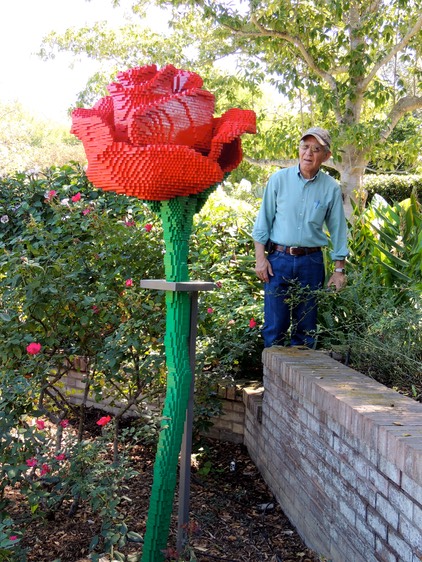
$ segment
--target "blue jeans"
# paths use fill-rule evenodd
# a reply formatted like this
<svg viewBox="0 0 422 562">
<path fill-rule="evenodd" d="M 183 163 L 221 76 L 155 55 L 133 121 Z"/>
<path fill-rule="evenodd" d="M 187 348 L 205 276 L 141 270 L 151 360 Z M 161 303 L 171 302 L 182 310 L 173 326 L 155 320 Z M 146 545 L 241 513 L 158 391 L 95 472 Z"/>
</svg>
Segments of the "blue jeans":
<svg viewBox="0 0 422 562">
<path fill-rule="evenodd" d="M 317 301 L 314 291 L 322 288 L 325 276 L 322 250 L 304 256 L 292 256 L 284 252 L 276 251 L 268 256 L 274 274 L 265 285 L 264 310 L 264 325 L 262 330 L 265 348 L 274 345 L 285 345 L 289 343 L 287 339 L 289 329 L 291 326 L 290 345 L 304 345 L 310 347 L 314 347 L 317 321 Z"/>
</svg>

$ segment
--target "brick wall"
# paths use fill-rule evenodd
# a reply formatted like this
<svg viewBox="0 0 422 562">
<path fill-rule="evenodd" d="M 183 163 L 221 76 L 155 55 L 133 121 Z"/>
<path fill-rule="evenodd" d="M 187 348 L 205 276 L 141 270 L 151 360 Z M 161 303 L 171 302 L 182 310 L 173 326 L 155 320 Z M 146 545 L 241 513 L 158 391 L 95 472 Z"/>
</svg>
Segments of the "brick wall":
<svg viewBox="0 0 422 562">
<path fill-rule="evenodd" d="M 79 405 L 84 401 L 84 397 L 86 385 L 86 372 L 87 364 L 82 357 L 77 359 L 74 364 L 74 369 L 68 371 L 68 373 L 62 377 L 58 385 L 66 394 L 70 402 Z M 90 392 L 85 399 L 85 404 L 87 408 L 94 408 L 113 415 L 117 415 L 126 407 L 126 403 L 115 398 L 114 394 L 110 393 L 100 401 L 96 400 L 95 396 Z M 131 406 L 125 413 L 123 417 L 136 417 L 140 415 L 140 410 L 135 406 Z M 157 396 L 155 404 L 148 404 L 146 407 L 153 411 L 161 411 L 162 407 L 162 399 Z M 145 404 L 144 404 L 142 409 L 145 410 Z M 142 397 L 138 399 L 140 402 Z"/>
<path fill-rule="evenodd" d="M 422 405 L 391 390 L 319 352 L 294 348 L 271 348 L 263 351 L 265 393 L 257 389 L 244 389 L 245 417 L 244 441 L 252 458 L 283 509 L 308 546 L 334 562 L 416 562 L 422 560 Z"/>
<path fill-rule="evenodd" d="M 244 439 L 244 430 L 245 408 L 243 401 L 242 390 L 242 385 L 217 385 L 216 392 L 220 399 L 222 404 L 222 415 L 212 419 L 213 424 L 211 428 L 206 432 L 206 436 L 215 439 L 237 443 L 243 443 Z"/>
</svg>

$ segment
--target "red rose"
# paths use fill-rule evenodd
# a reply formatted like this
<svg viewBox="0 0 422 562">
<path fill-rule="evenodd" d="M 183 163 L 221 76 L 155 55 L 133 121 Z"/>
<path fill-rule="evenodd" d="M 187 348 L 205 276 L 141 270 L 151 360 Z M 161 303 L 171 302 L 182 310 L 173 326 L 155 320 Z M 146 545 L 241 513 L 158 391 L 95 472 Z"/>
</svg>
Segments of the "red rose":
<svg viewBox="0 0 422 562">
<path fill-rule="evenodd" d="M 111 417 L 109 416 L 103 416 L 95 423 L 100 426 L 104 426 L 108 424 L 111 420 Z"/>
<path fill-rule="evenodd" d="M 72 202 L 77 202 L 81 200 L 81 196 L 82 197 L 80 192 L 78 192 L 78 193 L 71 197 Z"/>
<path fill-rule="evenodd" d="M 31 342 L 26 348 L 27 353 L 31 355 L 35 355 L 39 353 L 41 350 L 41 344 L 35 342 Z"/>
<path fill-rule="evenodd" d="M 242 160 L 240 134 L 256 132 L 255 113 L 249 110 L 231 109 L 218 119 L 213 117 L 215 101 L 211 93 L 201 89 L 203 81 L 196 73 L 180 70 L 170 64 L 158 71 L 155 65 L 126 70 L 118 74 L 116 82 L 107 86 L 111 96 L 104 97 L 91 109 L 78 108 L 72 112 L 72 132 L 83 142 L 88 162 L 87 176 L 96 187 L 138 197 L 145 200 L 159 201 L 198 193 L 223 180 L 225 174 L 236 168 Z"/>
<path fill-rule="evenodd" d="M 42 430 L 45 429 L 45 421 L 43 420 L 36 420 L 36 426 L 38 430 Z"/>
</svg>

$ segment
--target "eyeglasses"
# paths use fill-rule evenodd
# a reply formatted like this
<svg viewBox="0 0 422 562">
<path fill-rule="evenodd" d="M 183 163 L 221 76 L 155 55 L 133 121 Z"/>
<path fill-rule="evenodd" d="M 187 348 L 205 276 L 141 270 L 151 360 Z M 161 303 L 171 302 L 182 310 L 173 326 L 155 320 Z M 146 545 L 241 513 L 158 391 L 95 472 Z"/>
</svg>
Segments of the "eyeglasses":
<svg viewBox="0 0 422 562">
<path fill-rule="evenodd" d="M 317 146 L 304 143 L 300 143 L 299 148 L 303 151 L 305 152 L 309 149 L 312 154 L 317 154 L 323 152 L 324 150 L 324 148 Z"/>
</svg>

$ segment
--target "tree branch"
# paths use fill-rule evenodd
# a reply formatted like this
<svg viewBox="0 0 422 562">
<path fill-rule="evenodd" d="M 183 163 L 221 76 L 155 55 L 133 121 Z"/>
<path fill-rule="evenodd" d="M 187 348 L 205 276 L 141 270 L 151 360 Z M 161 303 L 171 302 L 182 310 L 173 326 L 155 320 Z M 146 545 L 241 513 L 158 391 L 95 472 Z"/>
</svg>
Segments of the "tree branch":
<svg viewBox="0 0 422 562">
<path fill-rule="evenodd" d="M 315 60 L 310 54 L 303 43 L 298 37 L 279 31 L 268 29 L 257 20 L 255 14 L 251 13 L 250 20 L 253 25 L 259 30 L 255 32 L 236 29 L 226 23 L 221 24 L 237 36 L 253 38 L 256 37 L 274 37 L 282 40 L 294 46 L 296 50 L 310 69 L 326 83 L 327 83 L 334 95 L 336 102 L 335 112 L 338 122 L 341 122 L 342 118 L 339 108 L 338 101 L 338 96 L 337 83 L 333 76 L 329 73 L 320 69 L 317 65 Z"/>
<path fill-rule="evenodd" d="M 244 156 L 244 160 L 253 165 L 261 167 L 273 166 L 281 168 L 285 168 L 293 166 L 298 164 L 299 160 L 297 159 L 257 159 L 246 156 Z M 328 161 L 324 162 L 324 166 L 338 171 L 338 167 L 331 157 Z"/>
<path fill-rule="evenodd" d="M 422 108 L 422 96 L 408 96 L 400 99 L 395 105 L 390 112 L 388 119 L 388 124 L 385 129 L 381 133 L 380 140 L 383 144 L 388 138 L 395 127 L 398 121 L 402 118 L 404 114 L 414 110 Z"/>
<path fill-rule="evenodd" d="M 393 58 L 396 54 L 403 50 L 405 46 L 407 46 L 410 41 L 422 28 L 422 14 L 416 21 L 412 28 L 411 27 L 404 37 L 392 48 L 390 52 L 385 55 L 381 60 L 376 63 L 368 75 L 362 83 L 363 91 L 366 90 L 369 84 L 373 79 L 380 69 L 389 63 Z"/>
<path fill-rule="evenodd" d="M 334 93 L 337 93 L 337 87 L 336 82 L 332 75 L 320 69 L 317 65 L 314 59 L 307 50 L 304 44 L 299 38 L 286 33 L 274 30 L 268 29 L 257 20 L 255 15 L 251 14 L 251 22 L 259 31 L 258 33 L 233 30 L 236 34 L 243 34 L 246 36 L 261 36 L 276 37 L 285 41 L 295 46 L 306 63 L 316 74 L 328 84 Z"/>
</svg>

